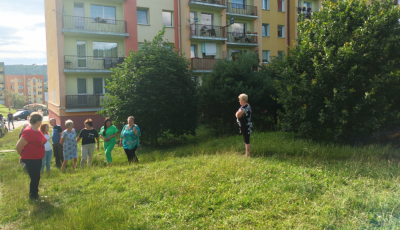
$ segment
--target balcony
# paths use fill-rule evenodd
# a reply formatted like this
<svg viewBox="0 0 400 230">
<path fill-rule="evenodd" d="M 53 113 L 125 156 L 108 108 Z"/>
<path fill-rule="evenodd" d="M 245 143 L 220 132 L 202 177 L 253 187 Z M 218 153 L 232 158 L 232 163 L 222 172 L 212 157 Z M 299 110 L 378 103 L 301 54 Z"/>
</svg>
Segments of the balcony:
<svg viewBox="0 0 400 230">
<path fill-rule="evenodd" d="M 212 59 L 196 58 L 192 58 L 191 61 L 191 67 L 195 69 L 194 71 L 195 73 L 210 72 L 212 71 L 214 66 L 217 62 L 220 59 Z"/>
<path fill-rule="evenodd" d="M 103 19 L 98 17 L 96 18 L 80 17 L 64 15 L 63 18 L 63 28 L 62 33 L 80 33 L 102 35 L 107 35 L 122 36 L 127 37 L 130 35 L 127 32 L 127 22 L 123 20 Z"/>
<path fill-rule="evenodd" d="M 234 3 L 227 2 L 227 10 L 226 15 L 229 16 L 234 16 L 238 18 L 258 18 L 257 9 L 257 7 L 256 6 L 246 5 Z"/>
<path fill-rule="evenodd" d="M 298 7 L 298 21 L 300 21 L 300 15 L 303 14 L 304 14 L 305 18 L 307 19 L 311 19 L 311 16 L 313 12 L 317 12 L 316 11 L 312 11 L 312 9 L 310 8 L 306 9 L 305 7 L 301 8 L 302 7 Z"/>
<path fill-rule="evenodd" d="M 210 25 L 198 24 L 191 24 L 190 27 L 190 39 L 214 40 L 225 41 L 226 41 L 225 28 L 226 27 Z"/>
<path fill-rule="evenodd" d="M 224 9 L 226 8 L 225 1 L 226 0 L 189 0 L 189 3 L 187 4 L 194 6 L 199 6 L 209 8 L 219 8 Z"/>
<path fill-rule="evenodd" d="M 227 35 L 227 44 L 229 45 L 233 45 L 252 46 L 258 46 L 258 36 L 257 34 L 249 33 L 244 33 L 228 32 Z"/>
<path fill-rule="evenodd" d="M 71 113 L 71 110 L 75 110 L 96 111 L 100 111 L 102 106 L 102 102 L 106 97 L 103 95 L 66 95 L 66 109 L 70 111 L 66 111 Z"/>
<path fill-rule="evenodd" d="M 120 64 L 124 62 L 124 57 L 101 58 L 90 56 L 81 56 L 65 55 L 64 58 L 65 67 L 64 68 L 64 72 L 69 73 L 67 72 L 74 73 L 111 73 L 110 68 L 116 68 Z"/>
</svg>

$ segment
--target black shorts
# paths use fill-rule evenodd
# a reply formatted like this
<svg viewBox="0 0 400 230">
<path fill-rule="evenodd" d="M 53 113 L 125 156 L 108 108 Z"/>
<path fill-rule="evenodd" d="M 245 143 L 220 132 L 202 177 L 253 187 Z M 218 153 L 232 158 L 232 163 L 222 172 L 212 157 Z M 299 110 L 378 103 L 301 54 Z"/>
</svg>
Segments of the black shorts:
<svg viewBox="0 0 400 230">
<path fill-rule="evenodd" d="M 247 125 L 244 125 L 246 126 L 242 126 L 240 129 L 241 134 L 242 132 L 243 139 L 245 143 L 246 144 L 250 144 L 250 138 L 249 129 Z"/>
</svg>

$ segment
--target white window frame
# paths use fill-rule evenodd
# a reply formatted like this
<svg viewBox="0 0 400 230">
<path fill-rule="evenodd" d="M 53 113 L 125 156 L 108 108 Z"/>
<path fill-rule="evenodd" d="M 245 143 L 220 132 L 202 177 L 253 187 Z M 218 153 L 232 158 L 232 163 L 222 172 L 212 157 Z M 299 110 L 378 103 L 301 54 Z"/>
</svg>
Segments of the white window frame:
<svg viewBox="0 0 400 230">
<path fill-rule="evenodd" d="M 116 58 L 120 55 L 118 55 L 119 51 L 119 43 L 117 42 L 98 42 L 94 41 L 92 45 L 93 49 L 93 59 L 100 60 L 98 59 L 111 58 Z M 95 43 L 108 43 L 117 44 L 117 57 L 106 57 L 105 54 L 105 50 L 103 50 L 103 57 L 95 57 L 94 53 L 94 49 Z"/>
<path fill-rule="evenodd" d="M 80 79 L 85 80 L 86 84 L 86 90 L 85 88 L 86 93 L 81 93 L 77 92 L 77 95 L 87 95 L 88 93 L 88 82 L 86 78 L 77 78 L 77 85 Z"/>
<path fill-rule="evenodd" d="M 18 83 L 23 83 L 23 80 L 22 79 L 18 79 Z"/>
<path fill-rule="evenodd" d="M 23 86 L 18 86 L 18 89 L 23 89 Z"/>
<path fill-rule="evenodd" d="M 280 58 L 284 55 L 285 53 L 285 51 L 283 51 L 279 50 L 277 54 L 277 57 Z M 280 53 L 282 53 L 282 56 L 280 57 L 279 54 Z"/>
<path fill-rule="evenodd" d="M 262 0 L 262 9 L 265 10 L 270 10 L 270 0 Z"/>
<path fill-rule="evenodd" d="M 278 8 L 278 4 L 277 7 L 277 11 L 280 12 L 285 12 L 285 1 L 283 0 L 277 0 L 282 2 L 282 11 L 279 11 Z"/>
<path fill-rule="evenodd" d="M 264 36 L 264 34 L 262 34 L 263 37 L 270 37 L 270 25 L 268 24 L 262 24 L 262 28 L 265 28 L 266 35 Z"/>
<path fill-rule="evenodd" d="M 19 95 L 24 95 L 23 92 L 19 92 L 18 91 Z"/>
<path fill-rule="evenodd" d="M 139 25 L 150 25 L 149 20 L 149 9 L 145 8 L 137 8 L 137 11 L 144 11 L 146 12 L 147 22 L 148 23 L 139 23 L 139 19 L 137 23 Z"/>
<path fill-rule="evenodd" d="M 163 26 L 164 24 L 167 28 L 171 28 L 174 27 L 174 16 L 172 11 L 162 11 L 162 14 L 167 13 L 170 13 L 171 15 L 171 25 L 165 25 L 164 20 L 164 16 L 162 15 L 163 22 Z"/>
<path fill-rule="evenodd" d="M 278 25 L 278 38 L 286 38 L 285 37 L 285 26 L 283 25 Z M 279 34 L 279 30 L 280 26 L 282 29 L 282 36 L 280 37 Z"/>
<path fill-rule="evenodd" d="M 115 6 L 107 6 L 103 5 L 91 4 L 90 7 L 91 22 L 93 23 L 95 18 L 93 17 L 92 16 L 92 10 L 91 6 L 98 6 L 102 7 L 102 10 L 103 14 L 101 18 L 102 19 L 106 20 L 106 23 L 109 24 L 117 24 L 117 11 Z M 115 14 L 115 19 L 105 19 L 104 16 L 104 8 L 107 7 L 114 8 Z"/>
<path fill-rule="evenodd" d="M 264 54 L 265 51 L 267 54 L 267 62 L 264 62 L 264 60 L 262 60 L 262 63 L 270 63 L 270 50 L 262 50 L 262 52 L 263 53 L 261 54 Z M 262 57 L 263 59 L 263 56 L 264 55 L 262 55 Z"/>
</svg>

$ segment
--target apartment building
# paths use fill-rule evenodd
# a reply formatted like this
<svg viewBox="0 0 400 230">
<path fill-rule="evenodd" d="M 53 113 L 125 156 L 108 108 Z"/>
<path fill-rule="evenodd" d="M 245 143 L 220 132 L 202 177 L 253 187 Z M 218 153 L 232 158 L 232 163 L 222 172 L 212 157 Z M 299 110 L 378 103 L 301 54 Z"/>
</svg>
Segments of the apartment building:
<svg viewBox="0 0 400 230">
<path fill-rule="evenodd" d="M 0 104 L 2 105 L 6 105 L 6 96 L 5 79 L 5 67 L 4 62 L 0 62 Z"/>
<path fill-rule="evenodd" d="M 296 33 L 297 15 L 301 6 L 301 13 L 309 13 L 309 8 L 318 9 L 318 0 L 303 1 L 299 0 L 292 2 L 288 0 L 73 0 L 45 0 L 45 11 L 47 46 L 49 100 L 48 105 L 50 117 L 55 118 L 62 125 L 66 119 L 73 119 L 77 128 L 82 128 L 85 119 L 92 118 L 97 129 L 103 124 L 103 118 L 96 113 L 101 110 L 101 100 L 104 99 L 106 79 L 111 77 L 110 69 L 122 62 L 130 50 L 137 51 L 144 44 L 145 40 L 151 41 L 163 26 L 166 26 L 165 40 L 183 52 L 190 61 L 197 77 L 210 73 L 218 59 L 235 60 L 240 52 L 254 52 L 259 56 L 260 62 L 267 63 L 273 58 L 282 55 L 288 47 L 293 46 Z M 306 11 L 303 11 L 302 5 L 306 5 Z"/>
<path fill-rule="evenodd" d="M 7 91 L 12 92 L 18 93 L 26 98 L 26 103 L 33 104 L 31 103 L 45 104 L 44 83 L 44 75 L 5 75 L 5 87 Z M 9 107 L 13 105 L 10 100 L 7 96 L 6 101 L 6 106 Z"/>
</svg>

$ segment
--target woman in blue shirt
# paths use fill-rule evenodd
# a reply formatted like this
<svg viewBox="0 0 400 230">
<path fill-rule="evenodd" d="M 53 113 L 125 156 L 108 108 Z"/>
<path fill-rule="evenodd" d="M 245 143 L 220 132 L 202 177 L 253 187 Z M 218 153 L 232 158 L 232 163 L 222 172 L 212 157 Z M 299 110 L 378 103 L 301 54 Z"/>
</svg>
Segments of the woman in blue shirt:
<svg viewBox="0 0 400 230">
<path fill-rule="evenodd" d="M 128 119 L 128 124 L 124 126 L 121 132 L 121 136 L 119 146 L 123 146 L 124 149 L 128 159 L 129 164 L 133 162 L 138 162 L 138 158 L 135 154 L 136 151 L 139 147 L 139 136 L 141 136 L 141 132 L 139 128 L 135 123 L 134 125 L 134 118 L 135 117 L 131 116 Z"/>
</svg>

